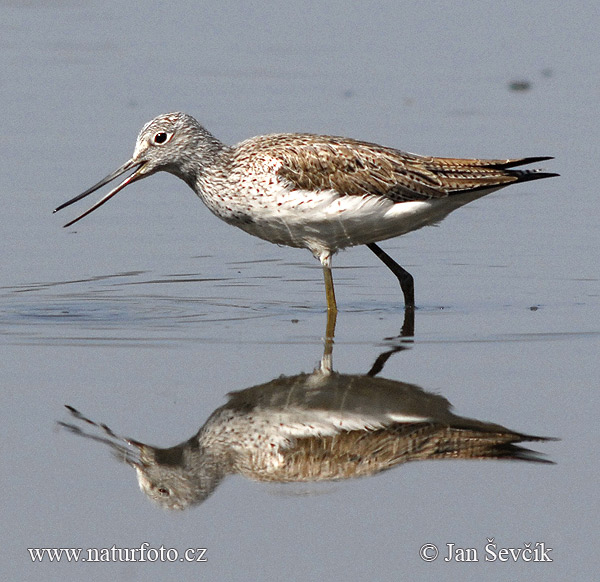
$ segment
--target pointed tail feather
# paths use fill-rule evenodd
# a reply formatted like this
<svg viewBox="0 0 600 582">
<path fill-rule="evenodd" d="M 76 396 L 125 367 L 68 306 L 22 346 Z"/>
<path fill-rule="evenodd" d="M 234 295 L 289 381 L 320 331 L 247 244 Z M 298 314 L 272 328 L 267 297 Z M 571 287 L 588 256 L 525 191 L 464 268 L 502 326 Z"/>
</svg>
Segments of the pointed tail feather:
<svg viewBox="0 0 600 582">
<path fill-rule="evenodd" d="M 429 158 L 426 163 L 427 170 L 435 174 L 448 194 L 457 194 L 481 190 L 501 188 L 510 184 L 559 176 L 557 173 L 544 171 L 543 169 L 512 169 L 520 166 L 552 159 L 550 156 L 533 157 L 510 159 L 471 159 L 449 158 Z"/>
</svg>

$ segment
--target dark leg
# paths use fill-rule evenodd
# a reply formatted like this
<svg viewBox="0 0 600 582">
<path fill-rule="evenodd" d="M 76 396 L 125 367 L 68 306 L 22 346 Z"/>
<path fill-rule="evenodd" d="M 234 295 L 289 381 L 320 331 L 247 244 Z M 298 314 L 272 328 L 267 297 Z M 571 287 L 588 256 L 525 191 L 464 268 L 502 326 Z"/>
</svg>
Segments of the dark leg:
<svg viewBox="0 0 600 582">
<path fill-rule="evenodd" d="M 414 280 L 411 274 L 397 263 L 378 246 L 374 243 L 370 243 L 366 245 L 396 276 L 400 284 L 405 300 L 405 308 L 408 310 L 414 310 L 415 306 L 414 297 Z"/>
</svg>

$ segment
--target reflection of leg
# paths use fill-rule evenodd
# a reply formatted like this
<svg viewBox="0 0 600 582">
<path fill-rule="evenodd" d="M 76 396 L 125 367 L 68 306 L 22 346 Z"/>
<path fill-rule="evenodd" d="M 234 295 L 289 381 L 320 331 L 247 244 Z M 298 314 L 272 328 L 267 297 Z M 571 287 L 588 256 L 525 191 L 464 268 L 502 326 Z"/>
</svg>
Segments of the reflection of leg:
<svg viewBox="0 0 600 582">
<path fill-rule="evenodd" d="M 324 342 L 324 351 L 323 356 L 321 360 L 321 364 L 320 368 L 322 373 L 326 374 L 330 374 L 332 372 L 333 368 L 332 356 L 333 352 L 333 342 L 334 344 L 333 336 L 326 336 Z"/>
<path fill-rule="evenodd" d="M 366 375 L 373 377 L 380 373 L 388 359 L 394 354 L 409 348 L 401 345 L 379 355 Z"/>
<path fill-rule="evenodd" d="M 402 343 L 383 353 L 378 357 L 367 374 L 369 376 L 376 376 L 383 368 L 390 356 L 398 352 L 408 349 L 412 345 L 414 336 L 414 325 L 415 309 L 406 307 L 404 313 L 404 321 L 399 336 L 390 338 L 386 338 L 386 340 L 400 340 Z"/>
<path fill-rule="evenodd" d="M 323 269 L 325 282 L 327 303 L 328 308 L 327 313 L 326 340 L 332 340 L 334 336 L 337 316 L 337 308 L 332 277 L 331 268 L 323 266 Z"/>
<path fill-rule="evenodd" d="M 326 340 L 328 341 L 333 340 L 335 332 L 336 323 L 337 315 L 337 311 L 328 310 L 327 314 L 326 335 Z"/>
<path fill-rule="evenodd" d="M 386 253 L 378 246 L 374 243 L 370 243 L 366 245 L 397 277 L 404 295 L 406 309 L 414 309 L 415 304 L 414 297 L 414 280 L 411 274 L 397 263 Z"/>
<path fill-rule="evenodd" d="M 333 313 L 335 320 L 335 316 L 337 313 L 337 308 L 334 289 L 331 268 L 324 265 L 323 268 L 324 277 L 327 303 L 328 313 Z"/>
<path fill-rule="evenodd" d="M 415 311 L 414 306 L 408 307 L 407 305 L 404 312 L 404 319 L 400 334 L 400 338 L 414 337 L 415 315 Z"/>
</svg>

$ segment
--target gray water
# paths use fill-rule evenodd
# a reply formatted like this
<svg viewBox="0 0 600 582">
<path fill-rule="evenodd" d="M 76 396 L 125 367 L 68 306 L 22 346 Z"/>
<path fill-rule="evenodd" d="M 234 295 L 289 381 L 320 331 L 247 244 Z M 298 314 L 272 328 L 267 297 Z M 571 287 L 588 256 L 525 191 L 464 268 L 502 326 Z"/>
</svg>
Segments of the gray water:
<svg viewBox="0 0 600 582">
<path fill-rule="evenodd" d="M 1 2 L 2 128 L 0 175 L 3 189 L 0 300 L 2 462 L 2 580 L 304 580 L 317 579 L 508 580 L 590 580 L 595 578 L 599 474 L 596 460 L 599 358 L 598 183 L 600 65 L 596 49 L 600 19 L 595 2 L 533 2 L 425 3 L 307 3 L 280 6 L 229 2 L 75 3 Z M 226 143 L 264 132 L 301 131 L 346 135 L 426 154 L 471 157 L 556 156 L 544 166 L 562 177 L 511 187 L 457 210 L 437 228 L 427 228 L 381 245 L 415 276 L 417 305 L 414 341 L 399 340 L 403 314 L 397 281 L 366 248 L 354 248 L 333 258 L 339 312 L 332 367 L 343 374 L 365 374 L 379 355 L 400 345 L 379 375 L 445 396 L 460 415 L 497 423 L 523 433 L 559 437 L 561 441 L 530 444 L 556 465 L 493 461 L 431 461 L 410 463 L 374 477 L 322 485 L 267 485 L 232 476 L 201 506 L 173 514 L 154 506 L 139 490 L 133 469 L 115 460 L 106 447 L 58 428 L 57 422 L 70 420 L 65 404 L 131 438 L 167 448 L 192 436 L 229 393 L 314 369 L 322 355 L 326 316 L 321 268 L 307 251 L 278 248 L 217 221 L 180 180 L 161 174 L 132 186 L 73 228 L 61 229 L 80 207 L 52 215 L 53 208 L 88 187 L 130 157 L 138 129 L 156 114 L 174 110 L 190 112 Z M 152 548 L 206 548 L 205 562 L 32 563 L 27 548 L 139 548 L 145 541 Z M 486 562 L 485 546 L 492 537 L 500 550 L 544 543 L 553 562 Z M 477 550 L 478 563 L 445 562 L 448 544 Z M 418 552 L 428 542 L 440 547 L 439 559 L 425 563 Z"/>
</svg>

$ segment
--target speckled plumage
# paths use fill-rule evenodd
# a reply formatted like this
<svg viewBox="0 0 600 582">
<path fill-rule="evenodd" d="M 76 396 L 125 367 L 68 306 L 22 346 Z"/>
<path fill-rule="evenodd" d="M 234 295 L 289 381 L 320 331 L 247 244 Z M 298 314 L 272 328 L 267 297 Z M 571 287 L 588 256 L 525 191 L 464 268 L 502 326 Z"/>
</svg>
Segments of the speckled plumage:
<svg viewBox="0 0 600 582">
<path fill-rule="evenodd" d="M 309 249 L 321 262 L 326 270 L 330 270 L 331 256 L 341 249 L 365 243 L 390 267 L 400 280 L 408 307 L 413 307 L 412 277 L 377 247 L 375 243 L 438 222 L 459 206 L 509 184 L 555 176 L 538 170 L 521 170 L 514 167 L 548 159 L 544 157 L 494 160 L 439 158 L 418 155 L 348 138 L 307 134 L 277 134 L 254 137 L 231 147 L 224 145 L 190 116 L 182 113 L 170 113 L 156 118 L 145 125 L 138 137 L 132 159 L 99 183 L 55 210 L 59 210 L 84 197 L 125 172 L 135 170 L 130 176 L 86 212 L 64 226 L 69 226 L 101 205 L 129 183 L 160 171 L 167 171 L 183 179 L 218 217 L 256 236 L 277 244 Z M 329 310 L 336 310 L 332 281 L 325 274 Z"/>
</svg>

